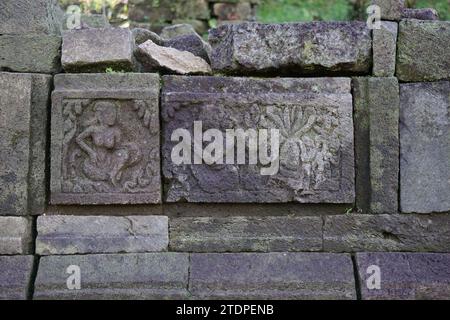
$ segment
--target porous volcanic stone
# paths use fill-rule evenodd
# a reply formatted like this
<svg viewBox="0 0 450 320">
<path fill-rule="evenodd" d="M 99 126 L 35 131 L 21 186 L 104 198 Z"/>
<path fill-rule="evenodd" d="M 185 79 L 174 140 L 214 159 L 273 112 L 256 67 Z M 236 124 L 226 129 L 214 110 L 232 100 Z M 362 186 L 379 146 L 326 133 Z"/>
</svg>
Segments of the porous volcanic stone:
<svg viewBox="0 0 450 320">
<path fill-rule="evenodd" d="M 174 251 L 201 252 L 228 252 L 251 251 L 270 252 L 293 251 L 318 251 L 322 249 L 322 217 L 246 217 L 212 218 L 206 217 L 194 218 L 171 218 L 170 223 L 170 249 Z"/>
<path fill-rule="evenodd" d="M 376 251 L 413 251 L 450 252 L 450 215 L 433 215 L 429 216 L 415 215 L 376 215 L 352 214 L 350 215 L 325 216 L 324 233 L 324 251 L 341 252 Z"/>
<path fill-rule="evenodd" d="M 381 19 L 384 20 L 391 20 L 398 21 L 402 19 L 402 15 L 405 8 L 405 0 L 371 0 L 371 4 L 379 6 L 381 10 Z"/>
<path fill-rule="evenodd" d="M 39 267 L 35 285 L 34 299 L 113 299 L 117 300 L 128 299 L 186 299 L 188 295 L 187 289 L 189 262 L 189 254 L 175 253 L 144 253 L 140 254 L 77 255 L 71 256 L 47 256 L 40 259 Z M 70 275 L 67 271 L 68 266 L 79 266 L 81 275 L 81 290 L 68 290 L 66 283 Z"/>
<path fill-rule="evenodd" d="M 237 253 L 235 254 L 191 254 L 191 263 L 189 289 L 195 298 L 206 299 L 351 299 L 356 299 L 352 263 L 350 255 L 340 254 L 316 253 Z"/>
<path fill-rule="evenodd" d="M 47 75 L 31 74 L 0 73 L 0 123 L 0 215 L 17 215 L 42 214 L 44 210 L 46 201 L 46 169 L 45 171 L 47 136 L 47 114 L 50 98 L 50 89 L 53 77 Z"/>
<path fill-rule="evenodd" d="M 0 300 L 24 300 L 28 298 L 34 257 L 30 255 L 28 256 L 0 256 Z"/>
<path fill-rule="evenodd" d="M 159 76 L 155 74 L 142 74 L 126 73 L 122 74 L 65 74 L 55 76 L 55 90 L 52 96 L 51 189 L 51 204 L 116 204 L 157 203 L 161 202 L 159 115 Z"/>
<path fill-rule="evenodd" d="M 280 202 L 325 203 L 352 203 L 354 199 L 354 173 L 352 101 L 350 90 L 350 78 L 321 78 L 293 79 L 289 78 L 265 79 L 214 77 L 193 77 L 165 76 L 162 94 L 163 137 L 163 171 L 168 202 L 238 202 L 275 203 Z M 229 131 L 229 149 L 225 143 L 226 129 L 256 130 L 256 134 L 266 131 L 268 137 L 272 136 L 272 130 L 279 130 L 279 158 L 274 156 L 261 163 L 261 154 L 267 147 L 260 148 L 256 165 L 248 160 L 248 142 L 244 148 Z M 199 151 L 192 152 L 194 139 L 209 129 L 217 129 L 217 141 L 224 146 L 224 154 L 218 153 L 217 159 L 197 164 Z M 194 136 L 194 124 L 201 121 L 202 130 Z M 187 155 L 181 163 L 172 159 L 180 154 Z M 189 137 L 180 143 L 179 129 Z M 181 145 L 184 152 L 177 152 Z M 265 139 L 270 145 L 272 139 Z M 233 140 L 235 148 L 230 147 Z M 274 144 L 273 151 L 278 146 Z"/>
<path fill-rule="evenodd" d="M 445 80 L 440 82 L 427 83 L 401 84 L 400 89 L 401 104 L 400 123 L 401 154 L 400 161 L 400 203 L 402 212 L 408 212 L 425 213 L 450 211 L 450 82 Z"/>
<path fill-rule="evenodd" d="M 212 66 L 215 71 L 234 74 L 273 74 L 306 75 L 365 74 L 369 73 L 372 63 L 372 44 L 371 33 L 364 22 L 312 22 L 308 23 L 270 24 L 247 23 L 223 25 L 216 29 L 210 30 L 209 39 L 213 49 L 212 59 Z"/>
<path fill-rule="evenodd" d="M 134 49 L 134 39 L 130 29 L 114 28 L 105 28 L 103 29 L 95 29 L 73 30 L 63 32 L 62 57 L 62 64 L 65 71 L 74 73 L 85 72 L 104 72 L 110 68 L 114 71 L 133 71 L 135 68 L 135 62 L 133 53 Z"/>
<path fill-rule="evenodd" d="M 381 29 L 373 29 L 373 75 L 379 77 L 393 77 L 395 74 L 396 52 L 396 47 L 398 31 L 398 25 L 396 22 L 382 21 L 381 24 Z"/>
<path fill-rule="evenodd" d="M 412 300 L 410 299 L 423 300 L 450 299 L 450 254 L 430 253 L 358 253 L 356 256 L 362 299 L 367 300 L 387 299 L 392 300 Z M 380 289 L 369 289 L 368 283 L 372 284 L 373 271 L 367 268 L 371 266 L 376 266 L 380 268 Z"/>
<path fill-rule="evenodd" d="M 432 81 L 450 79 L 450 52 L 449 48 L 450 28 L 450 21 L 424 21 L 412 19 L 400 21 L 399 30 L 397 57 L 397 69 L 396 74 L 400 81 L 409 82 Z"/>
<path fill-rule="evenodd" d="M 439 14 L 436 10 L 432 8 L 427 8 L 413 9 L 405 8 L 403 12 L 402 16 L 404 19 L 408 19 L 429 20 L 439 20 Z"/>
<path fill-rule="evenodd" d="M 38 218 L 37 225 L 38 236 L 36 240 L 36 253 L 40 255 L 61 254 L 111 253 L 137 253 L 144 252 L 163 251 L 167 250 L 168 242 L 168 221 L 167 217 L 161 216 L 134 216 L 122 217 L 88 216 L 84 217 L 78 216 L 42 216 Z"/>
<path fill-rule="evenodd" d="M 0 70 L 27 73 L 25 72 L 36 73 L 44 73 L 49 74 L 58 73 L 61 69 L 61 36 L 38 34 L 35 35 L 25 34 L 23 35 L 0 35 Z"/>
<path fill-rule="evenodd" d="M 141 28 L 133 28 L 132 32 L 136 45 L 139 45 L 146 42 L 147 40 L 151 40 L 158 45 L 162 45 L 164 44 L 164 40 L 157 34 L 149 30 Z"/>
<path fill-rule="evenodd" d="M 23 217 L 4 217 L 0 216 L 0 254 L 5 254 L 9 255 L 16 254 L 27 254 L 31 253 L 32 245 L 32 239 L 31 220 L 27 218 Z"/>
<path fill-rule="evenodd" d="M 187 51 L 201 58 L 207 62 L 210 63 L 211 48 L 209 44 L 204 41 L 200 36 L 196 35 L 185 35 L 181 36 L 175 37 L 164 42 L 164 46 L 174 48 L 181 51 Z"/>
</svg>

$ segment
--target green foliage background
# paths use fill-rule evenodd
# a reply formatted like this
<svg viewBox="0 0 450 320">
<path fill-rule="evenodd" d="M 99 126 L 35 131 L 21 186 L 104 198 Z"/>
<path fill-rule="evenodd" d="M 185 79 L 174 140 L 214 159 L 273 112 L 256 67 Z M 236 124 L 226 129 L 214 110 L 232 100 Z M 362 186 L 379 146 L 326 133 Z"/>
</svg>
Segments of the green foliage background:
<svg viewBox="0 0 450 320">
<path fill-rule="evenodd" d="M 333 20 L 338 21 L 342 21 L 356 19 L 365 19 L 365 9 L 368 5 L 369 0 L 261 0 L 261 5 L 258 10 L 258 20 L 262 22 L 284 22 L 320 20 L 329 21 Z M 408 7 L 417 8 L 425 8 L 430 7 L 438 10 L 441 20 L 450 20 L 450 0 L 407 0 Z"/>
</svg>

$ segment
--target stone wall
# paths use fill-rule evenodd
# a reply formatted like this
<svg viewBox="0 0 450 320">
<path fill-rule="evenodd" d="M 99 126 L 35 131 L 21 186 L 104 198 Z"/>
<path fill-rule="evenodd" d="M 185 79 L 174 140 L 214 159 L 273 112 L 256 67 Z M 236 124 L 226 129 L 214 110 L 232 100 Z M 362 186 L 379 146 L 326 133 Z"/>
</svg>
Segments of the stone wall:
<svg viewBox="0 0 450 320">
<path fill-rule="evenodd" d="M 63 17 L 53 1 L 6 0 L 0 3 L 0 50 L 0 298 L 9 299 L 163 299 L 250 298 L 305 299 L 450 299 L 450 47 L 450 21 L 403 19 L 401 1 L 374 1 L 382 8 L 381 28 L 370 30 L 364 22 L 322 22 L 262 25 L 256 23 L 226 24 L 209 31 L 209 44 L 188 27 L 168 28 L 163 37 L 144 29 L 95 28 L 87 25 L 78 30 L 60 32 Z M 368 267 L 375 265 L 382 271 L 382 289 L 369 290 L 366 285 Z M 230 130 L 247 130 L 249 142 L 243 155 L 226 143 L 239 142 Z M 82 287 L 74 290 L 68 288 L 68 277 L 81 271 Z M 31 18 L 26 16 L 36 4 L 41 10 Z M 274 132 L 279 132 L 279 144 L 273 144 Z"/>
</svg>

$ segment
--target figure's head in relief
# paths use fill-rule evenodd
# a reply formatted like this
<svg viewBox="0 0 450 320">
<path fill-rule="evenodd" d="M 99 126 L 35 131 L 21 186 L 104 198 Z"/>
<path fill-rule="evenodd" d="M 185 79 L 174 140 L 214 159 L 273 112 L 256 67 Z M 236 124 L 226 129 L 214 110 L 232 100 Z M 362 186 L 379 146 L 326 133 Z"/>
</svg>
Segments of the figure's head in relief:
<svg viewBox="0 0 450 320">
<path fill-rule="evenodd" d="M 94 107 L 94 111 L 97 119 L 101 125 L 110 127 L 115 125 L 117 121 L 117 116 L 118 108 L 116 104 L 112 102 L 108 101 L 100 101 L 95 103 Z"/>
</svg>

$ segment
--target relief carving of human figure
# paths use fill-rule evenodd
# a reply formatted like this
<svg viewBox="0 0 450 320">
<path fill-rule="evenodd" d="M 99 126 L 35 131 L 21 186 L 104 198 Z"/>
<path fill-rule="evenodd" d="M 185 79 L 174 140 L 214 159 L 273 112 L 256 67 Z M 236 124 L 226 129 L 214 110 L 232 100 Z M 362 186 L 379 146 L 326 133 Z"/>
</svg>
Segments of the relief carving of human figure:
<svg viewBox="0 0 450 320">
<path fill-rule="evenodd" d="M 120 188 L 124 170 L 140 162 L 142 158 L 141 152 L 137 145 L 133 143 L 123 143 L 121 128 L 117 125 L 118 111 L 118 107 L 114 102 L 106 101 L 97 101 L 93 108 L 95 116 L 94 123 L 90 125 L 80 134 L 75 138 L 78 145 L 87 155 L 82 167 L 83 172 L 90 181 L 100 181 L 109 183 L 116 188 Z"/>
</svg>

